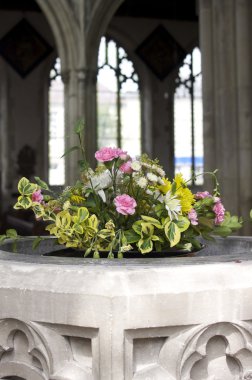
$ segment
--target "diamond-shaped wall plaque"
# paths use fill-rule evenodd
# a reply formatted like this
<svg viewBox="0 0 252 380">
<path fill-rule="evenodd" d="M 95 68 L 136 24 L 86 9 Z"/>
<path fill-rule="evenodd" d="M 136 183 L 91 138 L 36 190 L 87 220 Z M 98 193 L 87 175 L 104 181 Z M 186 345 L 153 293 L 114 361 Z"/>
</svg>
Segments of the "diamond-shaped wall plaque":
<svg viewBox="0 0 252 380">
<path fill-rule="evenodd" d="M 11 66 L 15 70 L 24 78 L 26 76 L 46 57 L 54 50 L 47 42 L 31 25 L 27 20 L 23 19 L 17 24 L 0 40 L 0 53 Z"/>
<path fill-rule="evenodd" d="M 154 73 L 160 80 L 163 80 L 179 63 L 183 61 L 187 53 L 176 41 L 162 25 L 159 25 L 140 45 L 136 50 L 136 52 Z"/>
</svg>

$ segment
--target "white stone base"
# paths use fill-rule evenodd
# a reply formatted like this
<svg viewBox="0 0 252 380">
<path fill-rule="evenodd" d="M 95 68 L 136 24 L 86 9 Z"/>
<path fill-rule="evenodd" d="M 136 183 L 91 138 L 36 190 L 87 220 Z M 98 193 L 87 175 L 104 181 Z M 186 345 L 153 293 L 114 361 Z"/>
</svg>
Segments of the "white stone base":
<svg viewBox="0 0 252 380">
<path fill-rule="evenodd" d="M 27 380 L 124 380 L 225 380 L 252 379 L 252 238 L 229 238 L 205 249 L 195 257 L 182 257 L 162 259 L 145 259 L 103 260 L 42 257 L 38 254 L 22 254 L 0 251 L 0 379 L 15 377 Z M 31 253 L 30 244 L 25 243 L 24 248 Z M 8 244 L 1 248 L 9 250 Z"/>
</svg>

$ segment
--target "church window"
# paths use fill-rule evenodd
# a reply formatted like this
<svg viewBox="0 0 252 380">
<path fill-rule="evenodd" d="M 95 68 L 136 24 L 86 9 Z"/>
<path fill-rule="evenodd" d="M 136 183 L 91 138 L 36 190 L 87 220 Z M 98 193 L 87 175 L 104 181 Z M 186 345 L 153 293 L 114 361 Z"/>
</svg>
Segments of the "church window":
<svg viewBox="0 0 252 380">
<path fill-rule="evenodd" d="M 120 147 L 125 150 L 133 156 L 141 154 L 141 123 L 140 106 L 139 79 L 133 65 L 124 49 L 111 39 L 107 37 L 102 37 L 99 49 L 98 64 L 97 93 L 98 123 L 98 147 L 107 146 L 115 146 Z"/>
<path fill-rule="evenodd" d="M 61 74 L 61 67 L 60 60 L 61 59 L 57 58 L 50 72 L 49 102 L 49 143 L 48 147 L 49 153 L 49 184 L 54 186 L 61 185 L 65 184 L 65 159 L 60 157 L 64 154 L 65 147 L 64 140 L 64 85 L 62 81 Z"/>
<path fill-rule="evenodd" d="M 202 89 L 201 58 L 200 50 L 197 46 L 191 53 L 186 56 L 181 67 L 180 67 L 176 81 L 176 87 L 174 99 L 174 141 L 175 163 L 175 173 L 181 172 L 186 179 L 191 178 L 193 173 L 198 174 L 203 172 L 203 134 Z M 191 185 L 201 185 L 203 182 L 203 177 L 199 176 L 196 181 L 192 178 Z"/>
</svg>

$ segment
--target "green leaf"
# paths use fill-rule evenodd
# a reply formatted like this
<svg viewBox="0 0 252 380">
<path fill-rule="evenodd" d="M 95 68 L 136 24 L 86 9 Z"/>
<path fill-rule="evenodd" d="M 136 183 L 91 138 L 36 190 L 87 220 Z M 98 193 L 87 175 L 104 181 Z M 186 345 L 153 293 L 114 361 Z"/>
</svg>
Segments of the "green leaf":
<svg viewBox="0 0 252 380">
<path fill-rule="evenodd" d="M 74 132 L 79 135 L 79 133 L 80 135 L 82 131 L 83 133 L 84 127 L 84 121 L 85 120 L 81 119 L 77 121 L 75 126 L 74 128 Z"/>
<path fill-rule="evenodd" d="M 252 220 L 252 208 L 250 211 L 250 217 Z"/>
<path fill-rule="evenodd" d="M 98 251 L 96 250 L 95 249 L 93 256 L 94 259 L 99 259 L 100 257 L 100 255 Z"/>
<path fill-rule="evenodd" d="M 26 195 L 26 196 L 30 195 L 35 191 L 36 187 L 36 185 L 29 182 L 30 181 L 26 178 L 25 177 L 21 178 L 18 184 L 18 190 L 21 195 Z"/>
<path fill-rule="evenodd" d="M 232 233 L 232 229 L 226 226 L 217 226 L 214 230 L 214 234 L 216 234 L 222 237 L 226 237 Z"/>
<path fill-rule="evenodd" d="M 178 218 L 178 220 L 174 221 L 178 227 L 180 231 L 180 232 L 184 232 L 185 231 L 189 228 L 190 224 L 190 221 L 185 217 L 179 215 Z"/>
<path fill-rule="evenodd" d="M 41 188 L 45 190 L 49 190 L 49 188 L 47 184 L 47 183 L 40 179 L 40 177 L 35 176 L 34 178 L 37 183 Z"/>
<path fill-rule="evenodd" d="M 33 242 L 32 247 L 33 251 L 34 250 L 38 247 L 42 240 L 45 240 L 39 236 L 37 236 Z"/>
<path fill-rule="evenodd" d="M 148 223 L 142 223 L 142 229 L 141 234 L 142 238 L 146 238 L 147 236 L 147 238 L 152 236 L 154 232 L 154 226 L 152 224 Z"/>
<path fill-rule="evenodd" d="M 83 227 L 80 225 L 76 223 L 73 225 L 73 228 L 74 232 L 75 232 L 81 235 L 82 233 L 83 235 L 84 230 L 83 232 Z"/>
<path fill-rule="evenodd" d="M 62 158 L 72 152 L 80 149 L 79 146 L 74 146 L 70 148 L 65 151 L 65 153 L 60 157 Z"/>
<path fill-rule="evenodd" d="M 94 214 L 90 216 L 88 220 L 88 224 L 93 230 L 97 231 L 99 223 L 99 222 L 96 215 Z"/>
<path fill-rule="evenodd" d="M 8 238 L 12 238 L 16 239 L 18 236 L 17 231 L 14 229 L 7 229 L 6 234 L 6 235 Z"/>
<path fill-rule="evenodd" d="M 4 242 L 7 238 L 8 237 L 4 234 L 2 235 L 0 235 L 0 244 Z"/>
<path fill-rule="evenodd" d="M 181 236 L 181 235 L 180 231 L 178 227 L 174 222 L 170 222 L 165 225 L 165 234 L 170 243 L 171 248 L 172 247 L 179 243 Z"/>
<path fill-rule="evenodd" d="M 87 248 L 89 249 L 86 249 L 84 256 L 85 258 L 86 256 L 87 258 L 88 254 L 89 256 L 92 250 L 92 248 Z"/>
<path fill-rule="evenodd" d="M 173 182 L 171 188 L 171 193 L 174 194 L 175 194 L 175 193 L 177 189 L 177 183 L 175 182 Z"/>
<path fill-rule="evenodd" d="M 125 238 L 127 239 L 127 243 L 130 244 L 138 242 L 140 238 L 140 235 L 133 230 L 132 229 L 130 230 L 126 230 L 124 233 Z"/>
<path fill-rule="evenodd" d="M 223 222 L 222 221 L 221 226 L 225 226 L 231 229 L 232 230 L 236 230 L 241 228 L 242 226 L 242 221 L 237 217 L 239 216 L 231 216 L 229 212 L 226 212 L 225 218 Z"/>
<path fill-rule="evenodd" d="M 153 243 L 151 239 L 149 238 L 145 239 L 140 239 L 137 245 L 140 251 L 140 252 L 144 254 L 152 251 L 153 247 Z"/>
<path fill-rule="evenodd" d="M 18 198 L 18 203 L 22 208 L 27 209 L 32 206 L 32 202 L 30 198 L 26 196 L 21 196 L 19 197 Z"/>
<path fill-rule="evenodd" d="M 132 226 L 133 230 L 138 234 L 141 235 L 142 227 L 142 221 L 136 221 Z"/>
<path fill-rule="evenodd" d="M 89 216 L 89 212 L 87 208 L 85 207 L 82 207 L 78 208 L 77 216 L 80 223 L 84 222 L 88 217 Z"/>
<path fill-rule="evenodd" d="M 145 221 L 150 223 L 156 227 L 160 229 L 162 229 L 162 226 L 160 222 L 156 219 L 148 216 L 142 215 L 141 214 L 141 218 Z"/>
<path fill-rule="evenodd" d="M 206 227 L 211 230 L 214 227 L 213 220 L 211 220 L 205 217 L 199 217 L 198 219 L 199 225 L 203 225 L 201 226 Z"/>
<path fill-rule="evenodd" d="M 106 229 L 101 229 L 98 234 L 98 236 L 102 239 L 106 239 L 112 236 L 113 234 L 114 236 L 114 232 L 110 230 Z"/>
</svg>

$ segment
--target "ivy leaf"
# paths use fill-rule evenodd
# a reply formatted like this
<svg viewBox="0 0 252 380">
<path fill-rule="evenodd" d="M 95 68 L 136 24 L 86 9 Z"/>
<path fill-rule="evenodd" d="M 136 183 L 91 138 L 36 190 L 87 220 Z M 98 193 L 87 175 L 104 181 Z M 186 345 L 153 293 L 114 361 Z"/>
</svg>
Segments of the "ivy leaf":
<svg viewBox="0 0 252 380">
<path fill-rule="evenodd" d="M 21 195 L 26 195 L 26 196 L 30 195 L 35 191 L 36 187 L 37 186 L 33 184 L 29 182 L 29 181 L 26 177 L 22 177 L 19 182 L 18 185 L 18 190 Z"/>
<path fill-rule="evenodd" d="M 19 197 L 18 198 L 18 204 L 22 207 L 20 208 L 27 209 L 32 206 L 32 202 L 30 198 L 26 196 L 21 196 Z"/>
</svg>

